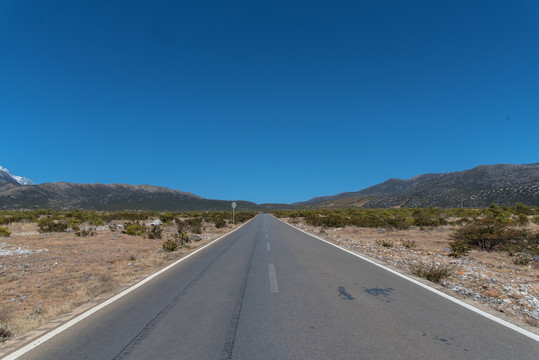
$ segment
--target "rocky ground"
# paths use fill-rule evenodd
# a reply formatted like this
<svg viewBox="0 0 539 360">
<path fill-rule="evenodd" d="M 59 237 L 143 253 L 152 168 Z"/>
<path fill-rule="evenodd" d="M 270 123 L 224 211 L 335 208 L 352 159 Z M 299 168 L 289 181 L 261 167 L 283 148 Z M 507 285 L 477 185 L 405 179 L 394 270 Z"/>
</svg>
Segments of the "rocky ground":
<svg viewBox="0 0 539 360">
<path fill-rule="evenodd" d="M 446 265 L 452 269 L 452 275 L 441 281 L 441 285 L 465 297 L 490 306 L 496 310 L 507 314 L 532 326 L 539 327 L 539 260 L 536 256 L 528 265 L 516 265 L 513 258 L 505 252 L 489 252 L 472 250 L 469 256 L 458 259 L 449 256 L 450 252 L 448 245 L 450 241 L 451 226 L 442 226 L 426 230 L 414 229 L 397 231 L 393 230 L 351 227 L 341 228 L 324 228 L 306 225 L 302 220 L 292 219 L 282 219 L 303 230 L 339 245 L 401 270 L 405 273 L 410 273 L 410 267 L 420 263 Z"/>
<path fill-rule="evenodd" d="M 72 233 L 38 233 L 36 223 L 15 223 L 8 226 L 12 236 L 0 239 L 0 342 L 7 339 L 5 331 L 9 330 L 14 336 L 20 336 L 69 311 L 101 294 L 114 289 L 121 285 L 141 279 L 216 238 L 232 230 L 232 225 L 217 230 L 212 224 L 203 224 L 204 229 L 199 241 L 190 243 L 188 248 L 168 253 L 162 250 L 162 240 L 177 230 L 172 226 L 164 228 L 163 239 L 151 239 L 123 234 L 120 229 L 112 230 L 108 227 L 98 227 L 95 236 L 79 237 Z"/>
</svg>

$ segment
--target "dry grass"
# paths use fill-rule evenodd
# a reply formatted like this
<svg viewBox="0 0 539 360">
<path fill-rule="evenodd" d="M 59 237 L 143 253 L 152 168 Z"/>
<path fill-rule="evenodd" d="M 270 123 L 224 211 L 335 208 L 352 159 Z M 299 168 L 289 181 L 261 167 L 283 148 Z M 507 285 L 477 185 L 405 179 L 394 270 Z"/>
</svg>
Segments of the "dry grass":
<svg viewBox="0 0 539 360">
<path fill-rule="evenodd" d="M 415 275 L 426 279 L 435 283 L 439 283 L 443 280 L 451 276 L 455 271 L 456 267 L 448 264 L 432 262 L 417 261 L 415 262 L 411 262 L 408 264 L 408 268 L 411 273 Z"/>
<path fill-rule="evenodd" d="M 31 223 L 18 223 L 10 225 L 11 237 L 0 239 L 1 251 L 13 251 L 13 255 L 0 255 L 0 335 L 0 342 L 10 335 L 19 336 L 28 332 L 90 300 L 117 287 L 148 275 L 221 235 L 230 231 L 231 227 L 217 229 L 211 224 L 204 224 L 206 230 L 201 241 L 190 245 L 190 249 L 183 249 L 170 253 L 164 253 L 161 248 L 162 239 L 145 239 L 139 236 L 131 236 L 115 231 L 105 230 L 97 232 L 96 236 L 80 237 L 68 233 L 38 234 L 36 225 Z M 164 229 L 163 237 L 170 236 L 176 229 L 172 227 Z"/>
</svg>

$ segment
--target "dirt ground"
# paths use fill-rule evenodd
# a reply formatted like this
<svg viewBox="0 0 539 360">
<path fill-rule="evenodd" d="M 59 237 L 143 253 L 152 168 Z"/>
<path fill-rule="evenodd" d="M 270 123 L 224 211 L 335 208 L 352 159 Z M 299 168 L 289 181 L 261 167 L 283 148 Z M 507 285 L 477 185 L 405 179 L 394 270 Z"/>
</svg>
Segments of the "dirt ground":
<svg viewBox="0 0 539 360">
<path fill-rule="evenodd" d="M 136 279 L 141 279 L 216 238 L 232 230 L 232 225 L 218 230 L 211 224 L 203 224 L 202 241 L 189 243 L 189 248 L 167 253 L 162 250 L 162 241 L 176 231 L 174 227 L 164 227 L 163 239 L 148 239 L 141 236 L 130 236 L 118 230 L 111 230 L 106 227 L 99 227 L 95 236 L 79 237 L 72 233 L 38 233 L 36 223 L 13 223 L 7 228 L 12 234 L 7 238 L 0 238 L 0 325 L 10 330 L 16 337 L 26 333 L 67 312 L 101 294 Z"/>
<path fill-rule="evenodd" d="M 411 265 L 419 263 L 432 264 L 446 264 L 454 268 L 452 275 L 440 282 L 441 285 L 457 293 L 475 301 L 487 304 L 496 310 L 507 314 L 532 326 L 539 327 L 539 262 L 536 256 L 528 265 L 515 265 L 514 259 L 505 252 L 491 252 L 472 250 L 469 256 L 458 259 L 448 256 L 451 252 L 449 248 L 450 235 L 453 230 L 452 226 L 441 226 L 430 229 L 391 230 L 383 229 L 350 227 L 340 228 L 325 228 L 306 225 L 303 220 L 281 219 L 308 232 L 339 245 L 365 255 L 379 262 L 388 264 L 409 274 Z M 537 231 L 537 224 L 528 225 Z"/>
</svg>

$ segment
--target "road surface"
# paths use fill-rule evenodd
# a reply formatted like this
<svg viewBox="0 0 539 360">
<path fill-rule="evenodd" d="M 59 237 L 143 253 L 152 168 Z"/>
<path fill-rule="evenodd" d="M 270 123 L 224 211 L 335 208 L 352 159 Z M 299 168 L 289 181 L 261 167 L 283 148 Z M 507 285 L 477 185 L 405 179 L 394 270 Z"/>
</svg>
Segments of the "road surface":
<svg viewBox="0 0 539 360">
<path fill-rule="evenodd" d="M 20 359 L 329 359 L 537 359 L 539 354 L 538 342 L 350 254 L 307 235 L 263 213 L 243 227 L 70 328 L 23 355 Z"/>
</svg>

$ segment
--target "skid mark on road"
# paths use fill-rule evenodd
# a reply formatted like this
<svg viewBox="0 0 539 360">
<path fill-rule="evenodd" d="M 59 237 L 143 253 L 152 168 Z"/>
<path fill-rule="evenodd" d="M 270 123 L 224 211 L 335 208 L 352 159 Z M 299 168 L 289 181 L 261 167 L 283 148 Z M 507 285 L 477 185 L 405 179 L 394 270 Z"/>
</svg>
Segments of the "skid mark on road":
<svg viewBox="0 0 539 360">
<path fill-rule="evenodd" d="M 386 302 L 391 302 L 390 298 L 391 296 L 391 292 L 395 289 L 391 288 L 370 288 L 363 290 L 363 291 L 368 294 L 379 298 Z"/>
<path fill-rule="evenodd" d="M 348 300 L 355 300 L 355 298 L 350 294 L 346 291 L 345 287 L 341 286 L 338 289 L 339 295 L 338 295 L 341 299 Z"/>
<path fill-rule="evenodd" d="M 230 245 L 218 253 L 202 270 L 199 274 L 195 277 L 172 299 L 170 303 L 165 306 L 160 312 L 156 314 L 154 318 L 132 339 L 113 359 L 116 360 L 128 358 L 133 351 L 137 348 L 166 315 L 180 300 L 198 280 L 200 280 L 205 273 L 209 270 L 216 261 L 222 255 L 229 250 L 232 245 L 237 242 L 240 236 L 232 241 Z"/>
<path fill-rule="evenodd" d="M 246 288 L 253 258 L 253 256 L 257 241 L 255 241 L 252 247 L 246 269 L 243 274 L 244 274 L 236 302 L 233 312 L 232 317 L 226 337 L 223 349 L 221 355 L 220 360 L 228 360 L 232 359 L 236 335 L 238 327 Z"/>
<path fill-rule="evenodd" d="M 426 338 L 430 337 L 430 339 L 437 341 L 444 345 L 449 346 L 454 346 L 458 348 L 461 348 L 462 351 L 468 352 L 470 350 L 468 349 L 463 347 L 459 344 L 457 342 L 454 338 L 450 337 L 441 337 L 437 335 L 431 336 L 425 332 L 421 335 Z"/>
</svg>

